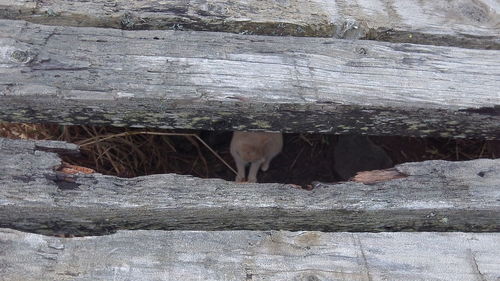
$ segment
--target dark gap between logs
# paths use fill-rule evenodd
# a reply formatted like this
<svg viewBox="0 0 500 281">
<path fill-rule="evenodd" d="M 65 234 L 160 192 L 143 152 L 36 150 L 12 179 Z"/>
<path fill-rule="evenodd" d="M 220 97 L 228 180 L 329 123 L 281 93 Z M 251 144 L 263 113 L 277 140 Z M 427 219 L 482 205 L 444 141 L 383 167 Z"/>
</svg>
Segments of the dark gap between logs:
<svg viewBox="0 0 500 281">
<path fill-rule="evenodd" d="M 234 180 L 234 174 L 201 143 L 194 138 L 183 136 L 167 136 L 141 134 L 128 136 L 111 138 L 81 147 L 81 156 L 69 155 L 61 155 L 63 160 L 71 164 L 91 168 L 102 174 L 124 177 L 133 177 L 153 174 L 172 173 L 191 175 L 203 178 L 221 178 L 229 181 Z M 347 165 L 348 154 L 344 155 L 343 163 L 334 163 L 340 157 L 335 154 L 340 139 L 346 136 L 316 134 L 284 134 L 284 149 L 271 163 L 270 169 L 266 172 L 259 172 L 258 179 L 260 183 L 283 183 L 296 184 L 305 187 L 314 181 L 325 182 L 334 182 L 346 180 L 345 171 L 340 173 L 338 169 Z M 352 156 L 360 162 L 352 161 L 350 169 L 358 170 L 383 169 L 401 163 L 440 159 L 441 160 L 462 161 L 481 158 L 500 158 L 500 141 L 465 139 L 400 137 L 396 136 L 387 137 L 369 136 L 369 140 L 384 151 L 391 161 L 371 167 L 363 165 L 367 158 L 379 157 L 362 155 Z M 144 129 L 85 126 L 70 126 L 0 123 L 0 137 L 61 140 L 78 144 L 87 142 L 92 137 L 99 139 L 121 133 L 139 131 L 196 134 L 223 158 L 230 166 L 235 167 L 229 148 L 232 132 Z M 354 145 L 351 150 L 359 152 Z"/>
</svg>

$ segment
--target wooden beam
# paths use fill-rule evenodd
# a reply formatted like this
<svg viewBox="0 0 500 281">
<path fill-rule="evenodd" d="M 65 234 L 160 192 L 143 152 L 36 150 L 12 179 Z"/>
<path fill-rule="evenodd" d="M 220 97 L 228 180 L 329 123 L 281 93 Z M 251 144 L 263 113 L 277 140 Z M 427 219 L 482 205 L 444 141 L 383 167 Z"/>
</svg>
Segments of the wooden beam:
<svg viewBox="0 0 500 281">
<path fill-rule="evenodd" d="M 406 177 L 367 185 L 354 182 L 348 182 L 337 184 L 313 183 L 315 187 L 312 191 L 298 189 L 286 184 L 240 184 L 217 179 L 203 179 L 173 174 L 154 175 L 127 179 L 97 174 L 82 174 L 70 175 L 55 171 L 60 164 L 60 158 L 53 152 L 47 152 L 47 147 L 54 147 L 53 143 L 30 142 L 0 139 L 0 227 L 5 227 L 46 234 L 61 232 L 76 235 L 92 235 L 108 233 L 121 229 L 208 230 L 229 230 L 233 229 L 262 230 L 373 231 L 472 231 L 483 232 L 500 231 L 500 160 L 479 160 L 463 162 L 431 161 L 398 165 L 395 170 Z"/>
<path fill-rule="evenodd" d="M 0 121 L 15 122 L 53 122 L 61 124 L 97 124 L 101 125 L 218 130 L 255 130 L 352 134 L 500 138 L 500 97 L 499 93 L 500 51 L 362 41 L 352 41 L 318 38 L 247 36 L 223 33 L 167 31 L 126 31 L 111 29 L 43 26 L 22 21 L 0 20 Z"/>
<path fill-rule="evenodd" d="M 456 233 L 336 233 L 269 231 L 225 231 L 221 232 L 177 231 L 123 231 L 107 236 L 65 239 L 21 232 L 0 228 L 0 260 L 3 280 L 61 280 L 275 280 L 486 280 L 497 280 L 500 276 L 498 261 L 500 254 L 500 234 Z"/>
<path fill-rule="evenodd" d="M 500 49 L 500 22 L 499 18 L 500 5 L 498 1 L 484 0 L 466 0 L 444 1 L 420 0 L 339 1 L 323 0 L 310 1 L 304 0 L 270 2 L 254 0 L 246 1 L 231 0 L 190 1 L 182 0 L 167 1 L 149 0 L 135 1 L 119 0 L 110 2 L 106 0 L 80 1 L 64 0 L 47 0 L 43 1 L 25 0 L 0 0 L 0 18 L 9 19 L 20 19 L 42 24 L 71 26 L 104 27 L 127 29 L 155 29 L 221 31 L 245 34 L 272 35 L 313 36 L 356 39 L 365 38 L 395 42 L 404 42 L 424 44 L 456 46 L 485 49 Z"/>
</svg>

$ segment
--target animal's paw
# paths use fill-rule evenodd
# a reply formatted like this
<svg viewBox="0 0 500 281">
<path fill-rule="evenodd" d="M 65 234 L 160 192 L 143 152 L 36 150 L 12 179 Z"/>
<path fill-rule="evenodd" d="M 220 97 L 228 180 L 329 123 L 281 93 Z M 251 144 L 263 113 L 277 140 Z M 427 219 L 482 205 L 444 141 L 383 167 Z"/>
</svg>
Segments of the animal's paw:
<svg viewBox="0 0 500 281">
<path fill-rule="evenodd" d="M 248 181 L 248 183 L 256 183 L 257 181 L 257 179 L 255 178 L 250 178 L 249 176 Z"/>
</svg>

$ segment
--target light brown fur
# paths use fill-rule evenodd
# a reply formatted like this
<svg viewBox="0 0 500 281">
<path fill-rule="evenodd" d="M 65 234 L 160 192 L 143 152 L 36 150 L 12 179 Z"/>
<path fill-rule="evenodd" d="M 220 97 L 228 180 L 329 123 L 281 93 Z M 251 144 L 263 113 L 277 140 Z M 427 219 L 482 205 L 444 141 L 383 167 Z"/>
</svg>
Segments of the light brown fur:
<svg viewBox="0 0 500 281">
<path fill-rule="evenodd" d="M 236 163 L 238 175 L 237 174 L 235 181 L 240 182 L 245 181 L 245 166 L 249 163 L 251 163 L 250 170 L 248 176 L 248 182 L 257 182 L 257 173 L 260 167 L 261 171 L 266 171 L 269 167 L 270 162 L 275 156 L 281 152 L 283 145 L 283 137 L 281 133 L 251 132 L 234 132 L 230 147 L 231 153 Z"/>
</svg>

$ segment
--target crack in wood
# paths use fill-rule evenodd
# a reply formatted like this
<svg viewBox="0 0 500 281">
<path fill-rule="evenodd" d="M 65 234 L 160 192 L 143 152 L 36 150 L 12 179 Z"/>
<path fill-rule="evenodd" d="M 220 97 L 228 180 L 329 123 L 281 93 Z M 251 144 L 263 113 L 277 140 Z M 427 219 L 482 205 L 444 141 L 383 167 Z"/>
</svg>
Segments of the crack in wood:
<svg viewBox="0 0 500 281">
<path fill-rule="evenodd" d="M 362 262 L 362 266 L 366 275 L 366 277 L 365 275 L 367 281 L 373 281 L 372 277 L 371 277 L 369 265 L 365 254 L 364 247 L 361 241 L 359 236 L 355 234 L 351 234 L 354 242 L 354 245 L 356 245 L 361 254 Z"/>
<path fill-rule="evenodd" d="M 471 249 L 467 249 L 467 252 L 468 258 L 471 262 L 471 266 L 474 273 L 478 280 L 479 281 L 487 281 L 487 280 L 484 275 L 483 275 L 479 269 L 479 266 L 476 259 L 475 255 L 472 251 Z"/>
</svg>

